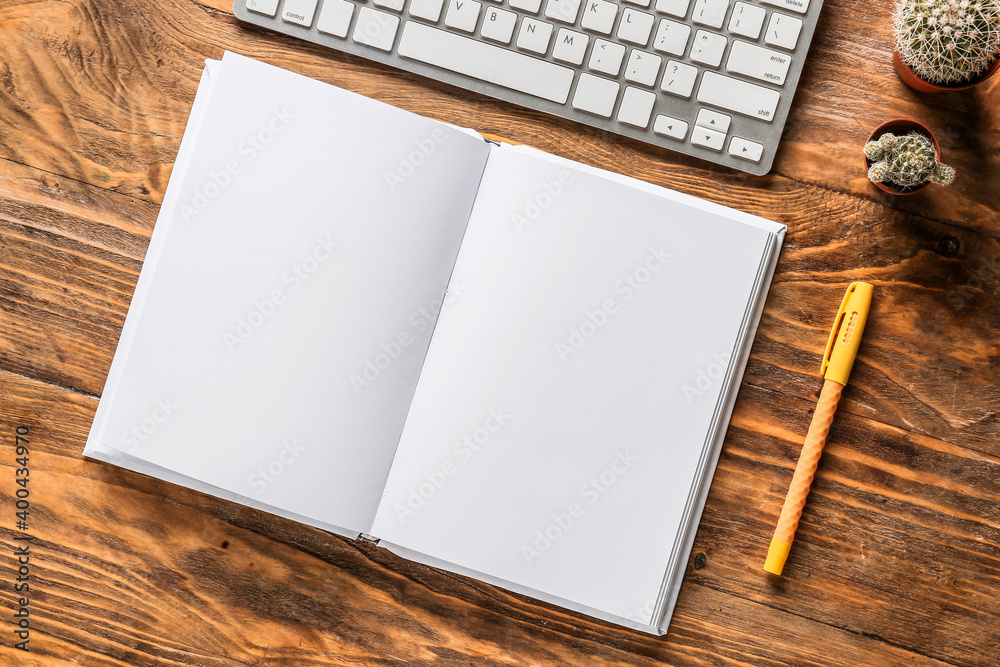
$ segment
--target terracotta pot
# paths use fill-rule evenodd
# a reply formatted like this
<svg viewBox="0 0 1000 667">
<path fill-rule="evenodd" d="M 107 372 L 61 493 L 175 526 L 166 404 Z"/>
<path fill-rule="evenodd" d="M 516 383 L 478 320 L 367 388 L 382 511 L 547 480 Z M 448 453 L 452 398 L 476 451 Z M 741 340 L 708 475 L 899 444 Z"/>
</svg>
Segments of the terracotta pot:
<svg viewBox="0 0 1000 667">
<path fill-rule="evenodd" d="M 941 153 L 939 143 L 933 132 L 924 124 L 914 119 L 902 118 L 886 121 L 874 129 L 867 141 L 874 141 L 884 134 L 891 133 L 898 135 L 906 134 L 915 131 L 928 137 L 932 141 L 937 159 L 940 160 Z M 927 182 L 917 186 L 907 187 L 902 187 L 891 183 L 873 183 L 876 187 L 885 192 L 897 195 L 906 195 L 913 194 L 922 190 L 931 183 Z M 871 161 L 865 156 L 866 174 L 871 165 Z"/>
<path fill-rule="evenodd" d="M 918 76 L 903 59 L 898 51 L 894 49 L 893 54 L 893 64 L 896 72 L 901 81 L 912 89 L 918 92 L 946 92 L 964 90 L 978 85 L 1000 71 L 1000 58 L 998 58 L 988 70 L 971 82 L 963 85 L 943 86 L 931 83 Z"/>
</svg>

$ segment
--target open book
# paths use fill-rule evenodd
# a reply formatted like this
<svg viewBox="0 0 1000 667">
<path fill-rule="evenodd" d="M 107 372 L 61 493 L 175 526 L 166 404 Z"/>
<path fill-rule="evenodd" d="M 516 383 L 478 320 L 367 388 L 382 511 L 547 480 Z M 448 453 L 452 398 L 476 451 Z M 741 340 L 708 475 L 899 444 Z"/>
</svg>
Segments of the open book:
<svg viewBox="0 0 1000 667">
<path fill-rule="evenodd" d="M 779 224 L 523 147 L 504 145 L 280 69 L 229 53 L 207 64 L 84 454 L 350 537 L 374 540 L 397 554 L 616 623 L 658 634 L 666 631 L 785 229 Z"/>
</svg>

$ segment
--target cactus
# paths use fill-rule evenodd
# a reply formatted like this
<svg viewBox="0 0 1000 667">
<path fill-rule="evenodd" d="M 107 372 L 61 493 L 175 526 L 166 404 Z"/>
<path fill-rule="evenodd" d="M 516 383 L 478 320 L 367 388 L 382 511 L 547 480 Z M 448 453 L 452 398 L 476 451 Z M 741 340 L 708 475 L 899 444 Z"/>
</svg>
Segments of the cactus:
<svg viewBox="0 0 1000 667">
<path fill-rule="evenodd" d="M 1000 57 L 1000 0 L 900 0 L 896 7 L 894 19 L 894 30 L 897 49 L 901 57 L 917 76 L 930 83 L 943 86 L 968 83 L 983 73 Z"/>
<path fill-rule="evenodd" d="M 912 188 L 923 184 L 928 181 L 945 185 L 951 182 L 955 174 L 954 168 L 938 162 L 934 145 L 930 139 L 917 131 L 901 136 L 897 136 L 890 133 L 884 134 L 876 140 L 868 142 L 864 147 L 864 153 L 871 163 L 868 175 L 871 181 L 877 183 L 892 183 L 903 188 Z"/>
</svg>

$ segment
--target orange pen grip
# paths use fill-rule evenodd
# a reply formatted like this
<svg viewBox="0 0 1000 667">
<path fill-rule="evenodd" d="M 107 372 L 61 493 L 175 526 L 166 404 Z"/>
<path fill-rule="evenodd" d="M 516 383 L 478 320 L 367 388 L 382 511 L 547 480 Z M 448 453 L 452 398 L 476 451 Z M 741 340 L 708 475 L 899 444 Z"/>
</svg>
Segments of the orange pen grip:
<svg viewBox="0 0 1000 667">
<path fill-rule="evenodd" d="M 780 574 L 796 531 L 843 389 L 844 385 L 828 379 L 824 384 L 808 431 L 793 476 L 774 534 L 765 569 L 776 574 Z"/>
</svg>

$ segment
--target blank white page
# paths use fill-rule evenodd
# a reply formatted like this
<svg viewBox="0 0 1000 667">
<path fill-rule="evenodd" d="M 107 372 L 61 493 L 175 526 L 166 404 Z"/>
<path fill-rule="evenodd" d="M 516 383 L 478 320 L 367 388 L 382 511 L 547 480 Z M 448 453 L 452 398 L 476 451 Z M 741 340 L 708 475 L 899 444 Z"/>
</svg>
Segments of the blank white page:
<svg viewBox="0 0 1000 667">
<path fill-rule="evenodd" d="M 116 451 L 145 471 L 167 470 L 245 498 L 248 503 L 336 529 L 369 530 L 488 155 L 488 144 L 463 132 L 300 75 L 227 53 L 196 107 L 203 115 L 188 126 L 199 130 L 188 157 L 171 177 L 165 206 L 159 218 L 87 449 L 113 459 Z"/>
<path fill-rule="evenodd" d="M 461 291 L 439 319 L 372 532 L 389 543 L 562 600 L 648 624 L 686 511 L 691 512 L 692 486 L 703 467 L 726 376 L 742 342 L 741 335 L 779 224 L 750 224 L 516 150 L 493 149 L 452 279 Z"/>
</svg>

